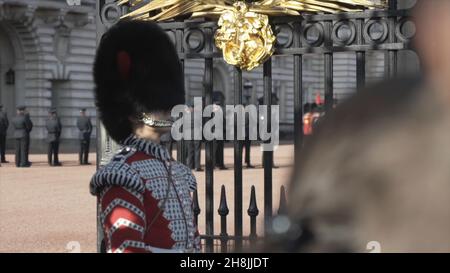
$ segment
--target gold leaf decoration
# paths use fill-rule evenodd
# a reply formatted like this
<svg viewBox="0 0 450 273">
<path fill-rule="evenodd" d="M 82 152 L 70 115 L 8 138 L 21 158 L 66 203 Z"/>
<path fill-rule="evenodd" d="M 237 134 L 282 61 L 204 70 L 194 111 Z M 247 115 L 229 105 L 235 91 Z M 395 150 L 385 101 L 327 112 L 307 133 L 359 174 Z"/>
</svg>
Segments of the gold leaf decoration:
<svg viewBox="0 0 450 273">
<path fill-rule="evenodd" d="M 228 64 L 237 66 L 244 70 L 251 70 L 263 63 L 273 54 L 274 48 L 274 43 L 276 39 L 269 24 L 269 19 L 267 15 L 256 13 L 248 10 L 248 6 L 242 2 L 236 2 L 231 10 L 225 11 L 220 18 L 218 23 L 219 27 L 216 33 L 215 38 L 216 46 L 222 50 L 224 59 Z"/>
</svg>

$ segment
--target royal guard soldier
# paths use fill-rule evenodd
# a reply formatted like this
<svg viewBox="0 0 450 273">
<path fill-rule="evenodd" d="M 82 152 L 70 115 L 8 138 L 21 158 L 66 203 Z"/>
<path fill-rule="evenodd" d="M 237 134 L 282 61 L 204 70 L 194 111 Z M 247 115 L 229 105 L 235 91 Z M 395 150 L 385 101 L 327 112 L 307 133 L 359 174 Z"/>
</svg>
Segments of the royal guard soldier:
<svg viewBox="0 0 450 273">
<path fill-rule="evenodd" d="M 224 105 L 224 98 L 221 97 L 221 93 L 219 92 L 215 92 L 215 95 L 213 103 L 213 108 L 214 106 L 213 112 L 220 111 L 222 111 L 223 115 L 223 124 L 222 129 L 223 129 L 221 133 L 223 135 L 222 139 L 218 139 L 214 140 L 214 153 L 215 167 L 219 168 L 221 170 L 225 170 L 229 169 L 225 166 L 224 157 L 225 142 L 226 134 L 226 118 L 223 103 Z"/>
<path fill-rule="evenodd" d="M 18 106 L 17 109 L 17 115 L 12 119 L 12 123 L 14 128 L 14 137 L 16 140 L 16 144 L 15 161 L 16 167 L 30 167 L 31 165 L 27 158 L 28 154 L 29 142 L 29 136 L 32 129 L 33 125 L 29 116 L 26 112 L 26 106 Z"/>
<path fill-rule="evenodd" d="M 7 131 L 9 126 L 9 122 L 8 118 L 7 113 L 3 111 L 3 106 L 4 105 L 0 104 L 0 151 L 1 163 L 8 163 L 5 156 L 6 152 L 6 141 Z"/>
<path fill-rule="evenodd" d="M 321 92 L 316 92 L 315 100 L 315 104 L 319 106 L 319 105 L 323 105 L 325 104 L 325 100 L 322 97 L 320 93 Z"/>
<path fill-rule="evenodd" d="M 303 134 L 308 137 L 312 135 L 313 133 L 313 114 L 311 108 L 311 104 L 308 103 L 304 105 L 303 110 Z"/>
<path fill-rule="evenodd" d="M 128 252 L 185 253 L 198 252 L 200 248 L 200 239 L 195 223 L 191 194 L 196 190 L 196 179 L 188 167 L 172 159 L 167 148 L 160 143 L 162 135 L 170 132 L 173 122 L 170 114 L 173 107 L 185 103 L 184 80 L 182 68 L 175 47 L 165 31 L 155 23 L 147 21 L 122 21 L 111 27 L 102 38 L 96 56 L 94 68 L 95 96 L 100 118 L 109 136 L 123 147 L 108 163 L 96 172 L 91 181 L 90 188 L 92 193 L 98 197 L 101 226 L 104 233 L 106 251 L 118 253 Z"/>
<path fill-rule="evenodd" d="M 33 123 L 31 120 L 30 114 L 26 108 L 25 109 L 25 116 L 27 121 L 28 127 L 28 132 L 26 136 L 26 148 L 25 153 L 27 165 L 31 165 L 30 166 L 33 164 L 29 161 L 29 155 L 31 140 L 30 138 L 31 132 L 33 128 Z"/>
<path fill-rule="evenodd" d="M 48 149 L 48 164 L 51 166 L 61 166 L 61 163 L 59 161 L 59 149 L 60 139 L 62 127 L 59 117 L 57 116 L 57 112 L 55 108 L 49 109 L 49 116 L 46 122 L 47 135 Z"/>
<path fill-rule="evenodd" d="M 87 116 L 86 112 L 86 108 L 82 108 L 81 110 L 80 108 L 80 115 L 77 120 L 77 126 L 79 130 L 79 138 L 80 142 L 79 153 L 79 161 L 80 165 L 88 165 L 90 164 L 88 160 L 90 144 L 91 136 L 93 127 L 91 121 L 90 117 Z"/>
</svg>

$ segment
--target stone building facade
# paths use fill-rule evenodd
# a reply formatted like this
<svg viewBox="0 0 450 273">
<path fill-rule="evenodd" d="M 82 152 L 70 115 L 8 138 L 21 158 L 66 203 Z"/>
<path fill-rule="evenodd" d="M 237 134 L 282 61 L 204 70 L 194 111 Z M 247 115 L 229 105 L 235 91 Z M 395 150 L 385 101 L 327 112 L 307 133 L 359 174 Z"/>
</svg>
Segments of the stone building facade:
<svg viewBox="0 0 450 273">
<path fill-rule="evenodd" d="M 75 126 L 80 107 L 86 107 L 90 116 L 95 117 L 95 110 L 93 98 L 92 64 L 96 46 L 95 0 L 82 0 L 78 6 L 77 1 L 55 0 L 0 0 L 0 101 L 10 117 L 15 116 L 15 109 L 17 105 L 26 105 L 30 113 L 34 126 L 31 136 L 32 140 L 31 146 L 33 151 L 44 151 L 46 147 L 43 143 L 46 136 L 46 132 L 44 126 L 48 108 L 53 107 L 57 108 L 63 124 L 62 136 L 63 140 L 63 149 L 73 149 L 78 133 Z M 12 83 L 5 80 L 8 71 L 13 73 L 16 80 Z M 12 135 L 12 128 L 9 128 L 8 136 Z M 8 141 L 8 146 L 12 147 L 13 141 Z"/>
</svg>

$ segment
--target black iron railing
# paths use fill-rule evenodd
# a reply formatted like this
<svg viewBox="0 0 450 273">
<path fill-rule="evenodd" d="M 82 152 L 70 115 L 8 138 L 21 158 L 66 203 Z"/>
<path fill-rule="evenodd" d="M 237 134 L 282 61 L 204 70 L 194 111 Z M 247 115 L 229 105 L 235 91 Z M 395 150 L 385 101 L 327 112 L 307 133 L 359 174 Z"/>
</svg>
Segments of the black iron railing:
<svg viewBox="0 0 450 273">
<path fill-rule="evenodd" d="M 366 52 L 371 51 L 382 51 L 386 53 L 386 77 L 394 77 L 397 73 L 397 55 L 399 51 L 411 49 L 411 36 L 404 27 L 411 19 L 409 10 L 397 10 L 397 1 L 391 0 L 387 10 L 372 10 L 363 12 L 347 13 L 306 15 L 302 17 L 281 17 L 272 19 L 271 24 L 277 35 L 284 35 L 283 42 L 278 42 L 275 55 L 293 57 L 295 155 L 296 159 L 303 142 L 302 119 L 303 91 L 303 56 L 307 54 L 324 55 L 324 75 L 325 107 L 327 111 L 332 108 L 334 95 L 333 84 L 333 57 L 336 52 L 353 52 L 356 56 L 356 81 L 358 89 L 363 88 L 366 82 Z M 255 245 L 257 236 L 256 231 L 259 213 L 256 201 L 255 187 L 253 187 L 247 213 L 250 218 L 250 235 L 243 235 L 243 202 L 242 141 L 234 141 L 234 230 L 231 236 L 227 228 L 229 209 L 226 200 L 225 188 L 223 185 L 218 213 L 221 224 L 220 235 L 214 232 L 214 221 L 216 213 L 214 211 L 214 154 L 212 141 L 205 141 L 206 155 L 205 180 L 205 208 L 199 209 L 197 192 L 194 196 L 195 212 L 197 218 L 203 211 L 206 220 L 205 233 L 202 237 L 205 252 L 219 252 L 240 251 L 246 246 Z M 175 44 L 184 69 L 185 61 L 189 59 L 204 60 L 203 93 L 204 105 L 212 105 L 213 83 L 213 60 L 223 56 L 214 44 L 214 34 L 217 28 L 216 22 L 204 20 L 190 20 L 161 23 L 160 26 L 165 29 Z M 272 191 L 272 174 L 273 152 L 267 151 L 263 154 L 264 168 L 264 226 L 266 234 L 270 229 L 273 208 Z M 264 104 L 269 107 L 268 111 L 270 116 L 272 102 L 272 62 L 270 58 L 263 66 Z M 101 0 L 99 6 L 100 23 L 104 26 L 114 24 L 114 18 L 109 18 L 105 9 L 115 9 L 118 14 L 126 12 L 126 8 L 116 8 L 111 1 Z M 241 106 L 243 99 L 243 84 L 242 71 L 234 67 L 234 103 Z M 281 192 L 279 213 L 286 213 L 286 196 L 283 188 Z M 178 160 L 185 161 L 182 151 L 186 148 L 182 140 L 178 145 Z M 268 120 L 270 129 L 271 116 Z M 194 44 L 190 39 L 196 39 Z"/>
</svg>

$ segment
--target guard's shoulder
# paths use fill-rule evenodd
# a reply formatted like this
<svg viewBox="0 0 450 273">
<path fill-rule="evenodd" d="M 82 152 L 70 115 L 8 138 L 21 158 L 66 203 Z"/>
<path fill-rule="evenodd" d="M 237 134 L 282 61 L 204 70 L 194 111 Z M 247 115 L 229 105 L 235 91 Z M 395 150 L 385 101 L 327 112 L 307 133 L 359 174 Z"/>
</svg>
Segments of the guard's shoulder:
<svg viewBox="0 0 450 273">
<path fill-rule="evenodd" d="M 117 151 L 111 159 L 109 164 L 116 163 L 126 163 L 130 157 L 131 157 L 137 153 L 136 149 L 129 147 L 122 147 Z"/>
<path fill-rule="evenodd" d="M 91 194 L 96 195 L 101 192 L 102 189 L 106 187 L 115 186 L 123 187 L 139 192 L 143 193 L 145 189 L 144 184 L 140 177 L 139 172 L 134 169 L 131 165 L 127 163 L 127 159 L 135 153 L 135 151 L 129 148 L 124 148 L 117 153 L 113 156 L 109 163 L 99 169 L 94 175 L 91 180 L 90 185 L 90 190 Z"/>
</svg>

